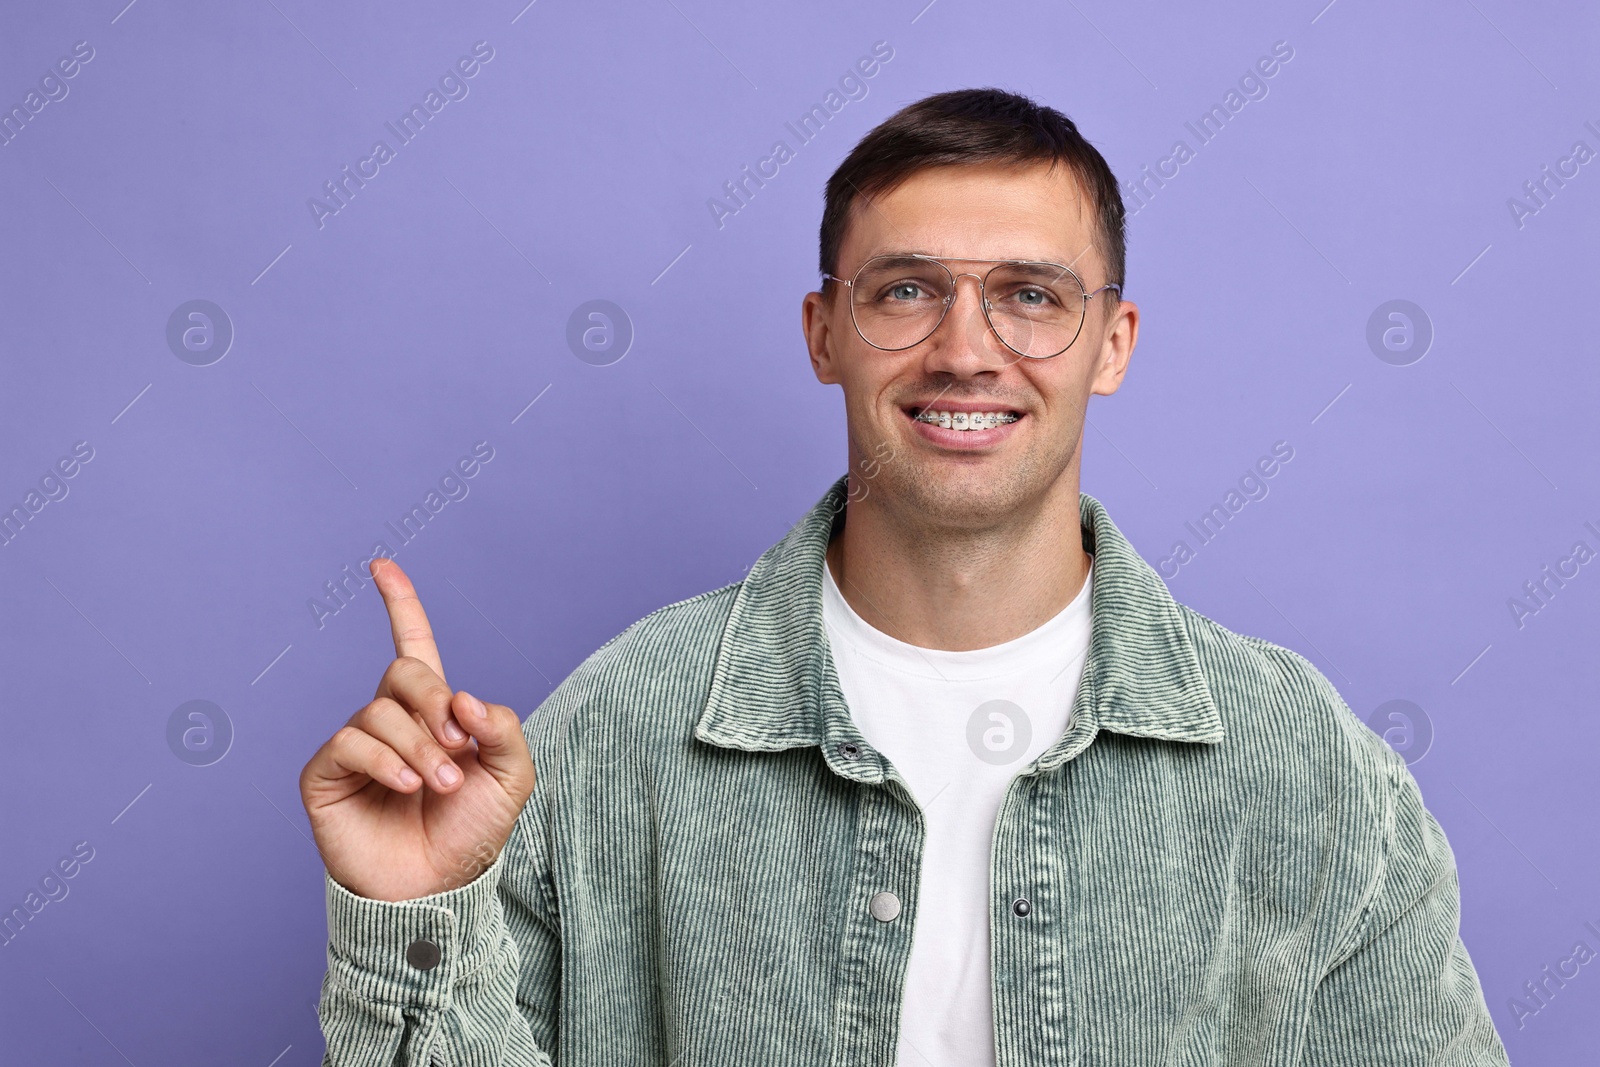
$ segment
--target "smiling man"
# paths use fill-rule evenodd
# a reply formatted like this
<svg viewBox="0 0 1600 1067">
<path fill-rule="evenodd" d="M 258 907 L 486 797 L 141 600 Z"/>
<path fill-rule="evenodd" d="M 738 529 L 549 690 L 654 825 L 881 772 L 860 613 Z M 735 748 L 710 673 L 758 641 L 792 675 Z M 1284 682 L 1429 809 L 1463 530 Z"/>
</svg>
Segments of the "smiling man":
<svg viewBox="0 0 1600 1067">
<path fill-rule="evenodd" d="M 450 687 L 414 587 L 393 562 L 374 561 L 397 651 L 374 696 L 306 764 L 301 792 L 328 869 L 329 966 L 320 1003 L 329 1065 L 735 1064 L 888 1067 L 1066 1064 L 1505 1064 L 1459 925 L 1454 857 L 1402 760 L 1356 719 L 1327 680 L 1296 652 L 1228 630 L 1178 603 L 1078 479 L 1087 403 L 1120 387 L 1138 338 L 1138 308 L 1123 299 L 1123 209 L 1110 168 L 1061 113 L 988 88 L 937 94 L 901 110 L 867 135 L 829 180 L 821 236 L 822 289 L 803 298 L 803 328 L 818 381 L 842 387 L 851 468 L 741 582 L 661 609 L 606 643 L 527 718 Z"/>
</svg>

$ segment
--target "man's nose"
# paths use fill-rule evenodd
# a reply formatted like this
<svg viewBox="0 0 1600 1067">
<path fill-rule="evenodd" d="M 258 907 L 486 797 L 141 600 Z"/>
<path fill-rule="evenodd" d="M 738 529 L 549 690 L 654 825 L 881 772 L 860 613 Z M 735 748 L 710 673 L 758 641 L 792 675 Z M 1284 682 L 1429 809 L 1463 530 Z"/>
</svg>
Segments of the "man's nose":
<svg viewBox="0 0 1600 1067">
<path fill-rule="evenodd" d="M 942 321 L 929 339 L 927 351 L 927 369 L 962 376 L 998 371 L 1010 363 L 1009 352 L 990 327 L 983 309 L 984 294 L 981 275 L 965 273 L 955 275 L 951 301 Z M 970 284 L 963 286 L 963 279 L 970 279 Z"/>
</svg>

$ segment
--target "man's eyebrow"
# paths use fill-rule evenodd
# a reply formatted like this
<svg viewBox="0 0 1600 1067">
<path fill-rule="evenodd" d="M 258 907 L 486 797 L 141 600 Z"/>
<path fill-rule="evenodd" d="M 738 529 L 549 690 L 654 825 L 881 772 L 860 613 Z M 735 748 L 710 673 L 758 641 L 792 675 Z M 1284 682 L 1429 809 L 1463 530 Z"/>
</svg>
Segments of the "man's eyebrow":
<svg viewBox="0 0 1600 1067">
<path fill-rule="evenodd" d="M 921 257 L 962 261 L 960 257 L 942 257 L 921 251 L 888 250 L 873 254 L 867 259 L 890 258 L 897 260 L 911 260 Z M 1072 266 L 1072 261 L 1054 256 L 1016 256 L 1001 260 L 970 260 L 970 262 L 997 262 L 1002 261 L 1036 263 L 1048 263 Z M 1080 259 L 1084 253 L 1079 253 L 1073 260 Z M 1085 252 L 1089 251 L 1087 246 Z"/>
<path fill-rule="evenodd" d="M 930 253 L 899 251 L 885 251 L 866 257 L 870 259 L 889 259 L 898 262 L 913 262 L 922 258 L 933 258 Z"/>
</svg>

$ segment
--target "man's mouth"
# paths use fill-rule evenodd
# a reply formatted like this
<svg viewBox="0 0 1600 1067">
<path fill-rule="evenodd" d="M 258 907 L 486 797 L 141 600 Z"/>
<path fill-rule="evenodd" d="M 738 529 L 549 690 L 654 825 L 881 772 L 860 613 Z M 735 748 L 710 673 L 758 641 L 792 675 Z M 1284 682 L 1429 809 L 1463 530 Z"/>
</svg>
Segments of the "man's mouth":
<svg viewBox="0 0 1600 1067">
<path fill-rule="evenodd" d="M 1001 409 L 989 411 L 951 411 L 935 409 L 913 409 L 910 413 L 913 420 L 951 430 L 972 431 L 991 429 L 1017 421 L 1021 417 L 1017 412 Z"/>
</svg>

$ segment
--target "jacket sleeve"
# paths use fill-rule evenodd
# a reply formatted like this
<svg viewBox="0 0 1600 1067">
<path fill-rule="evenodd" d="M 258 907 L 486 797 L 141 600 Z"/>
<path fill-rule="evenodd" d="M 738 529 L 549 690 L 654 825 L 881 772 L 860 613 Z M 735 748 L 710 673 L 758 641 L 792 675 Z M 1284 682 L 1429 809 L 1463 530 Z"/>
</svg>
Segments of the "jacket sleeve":
<svg viewBox="0 0 1600 1067">
<path fill-rule="evenodd" d="M 547 1067 L 556 1063 L 560 980 L 559 923 L 548 864 L 542 804 L 531 798 L 496 861 L 468 885 L 413 900 L 386 903 L 357 896 L 325 874 L 329 934 L 328 959 L 318 1010 L 327 1046 L 321 1067 Z M 425 969 L 408 960 L 408 948 L 420 940 L 436 945 L 438 963 Z M 432 955 L 423 945 L 414 957 L 425 965 Z"/>
<path fill-rule="evenodd" d="M 1356 934 L 1319 983 L 1311 1007 L 1302 1067 L 1371 1067 L 1375 1065 L 1430 1067 L 1503 1067 L 1509 1060 L 1488 1011 L 1475 968 L 1459 935 L 1459 893 L 1455 859 L 1441 827 L 1424 806 L 1417 784 L 1401 758 L 1384 748 L 1387 785 L 1385 856 L 1376 886 Z"/>
</svg>

